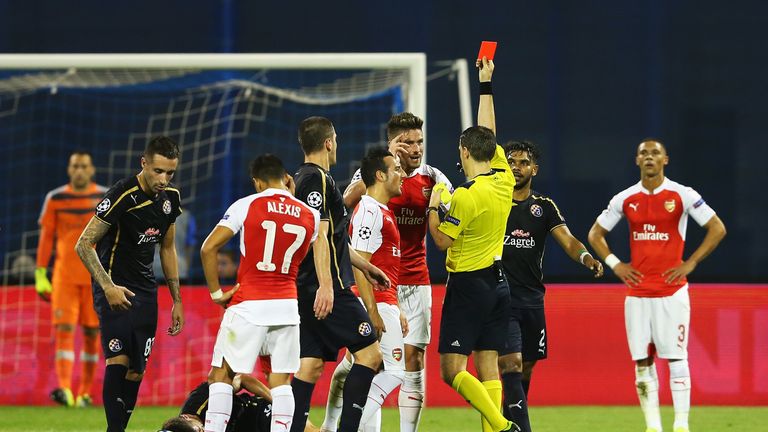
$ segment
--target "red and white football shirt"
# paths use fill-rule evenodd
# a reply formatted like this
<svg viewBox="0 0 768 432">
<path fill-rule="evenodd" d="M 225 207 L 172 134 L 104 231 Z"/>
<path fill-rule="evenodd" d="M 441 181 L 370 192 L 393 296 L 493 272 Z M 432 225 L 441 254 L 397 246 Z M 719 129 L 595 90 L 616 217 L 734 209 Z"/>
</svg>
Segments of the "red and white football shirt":
<svg viewBox="0 0 768 432">
<path fill-rule="evenodd" d="M 400 236 L 393 212 L 385 205 L 380 203 L 368 195 L 363 195 L 354 212 L 349 227 L 352 249 L 372 254 L 370 262 L 383 271 L 390 280 L 391 284 L 385 291 L 373 290 L 377 304 L 382 302 L 394 305 L 398 305 L 397 292 L 398 277 L 401 261 Z"/>
<path fill-rule="evenodd" d="M 690 188 L 666 178 L 656 190 L 649 192 L 638 183 L 614 196 L 607 207 L 597 219 L 598 224 L 610 232 L 623 216 L 628 219 L 630 236 L 631 265 L 644 275 L 640 285 L 629 289 L 629 296 L 646 297 L 660 297 L 672 295 L 688 281 L 684 278 L 674 284 L 667 284 L 662 273 L 681 264 L 688 218 L 689 214 L 700 226 L 705 225 L 715 213 L 713 209 L 707 205 L 699 194 Z"/>
<path fill-rule="evenodd" d="M 449 179 L 439 170 L 426 164 L 423 164 L 403 180 L 400 196 L 392 198 L 388 204 L 396 219 L 400 234 L 401 242 L 401 260 L 400 273 L 398 279 L 400 285 L 429 285 L 430 281 L 426 259 L 426 246 L 425 239 L 427 228 L 426 210 L 429 204 L 429 199 L 433 186 L 438 183 L 443 183 L 452 191 L 452 185 Z M 353 177 L 352 182 L 361 180 L 359 169 Z"/>
<path fill-rule="evenodd" d="M 259 305 L 259 312 L 252 310 L 254 324 L 264 325 L 292 324 L 283 315 L 287 314 L 298 323 L 298 319 L 296 278 L 299 265 L 306 255 L 310 244 L 316 239 L 319 226 L 319 213 L 291 195 L 287 191 L 276 189 L 268 189 L 241 199 L 232 204 L 218 224 L 230 229 L 235 233 L 240 232 L 240 247 L 241 257 L 237 278 L 240 288 L 233 297 L 230 308 L 244 301 L 257 300 L 267 301 Z"/>
</svg>

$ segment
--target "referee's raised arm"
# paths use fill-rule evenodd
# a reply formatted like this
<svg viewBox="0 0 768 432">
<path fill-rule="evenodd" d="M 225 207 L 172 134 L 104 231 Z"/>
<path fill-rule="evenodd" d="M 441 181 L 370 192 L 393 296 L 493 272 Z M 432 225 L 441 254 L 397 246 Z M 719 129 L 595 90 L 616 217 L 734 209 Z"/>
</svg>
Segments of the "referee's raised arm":
<svg viewBox="0 0 768 432">
<path fill-rule="evenodd" d="M 494 69 L 494 62 L 484 57 L 476 61 L 476 67 L 478 67 L 479 79 L 479 94 L 478 125 L 489 128 L 496 136 L 496 129 L 495 112 L 492 91 L 491 79 Z"/>
</svg>

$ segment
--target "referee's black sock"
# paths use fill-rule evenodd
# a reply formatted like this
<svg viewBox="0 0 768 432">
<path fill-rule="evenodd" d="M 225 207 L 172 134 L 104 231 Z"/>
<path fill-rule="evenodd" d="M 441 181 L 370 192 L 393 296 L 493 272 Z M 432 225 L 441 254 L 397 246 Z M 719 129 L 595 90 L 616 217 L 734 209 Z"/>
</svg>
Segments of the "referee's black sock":
<svg viewBox="0 0 768 432">
<path fill-rule="evenodd" d="M 504 392 L 504 398 L 503 413 L 506 418 L 513 421 L 520 427 L 522 432 L 530 432 L 531 430 L 528 412 L 527 400 L 522 383 L 522 373 L 518 372 L 511 372 L 502 375 L 502 379 Z"/>
<path fill-rule="evenodd" d="M 124 392 L 125 396 L 124 400 L 125 404 L 124 419 L 124 427 L 127 428 L 128 423 L 136 404 L 139 390 L 141 384 L 141 380 L 137 381 L 132 381 L 126 379 L 124 385 Z"/>
<path fill-rule="evenodd" d="M 315 384 L 303 381 L 294 376 L 291 382 L 291 387 L 293 392 L 295 404 L 294 415 L 291 430 L 291 432 L 303 432 L 307 421 L 310 409 L 310 403 Z"/>
<path fill-rule="evenodd" d="M 106 366 L 104 374 L 103 390 L 102 393 L 104 409 L 107 422 L 107 432 L 120 432 L 124 431 L 125 400 L 125 393 L 124 388 L 125 378 L 128 368 L 125 366 L 117 364 L 111 364 Z"/>
<path fill-rule="evenodd" d="M 354 363 L 347 377 L 343 391 L 343 405 L 338 432 L 357 432 L 364 407 L 366 403 L 371 384 L 376 372 L 368 367 Z"/>
</svg>

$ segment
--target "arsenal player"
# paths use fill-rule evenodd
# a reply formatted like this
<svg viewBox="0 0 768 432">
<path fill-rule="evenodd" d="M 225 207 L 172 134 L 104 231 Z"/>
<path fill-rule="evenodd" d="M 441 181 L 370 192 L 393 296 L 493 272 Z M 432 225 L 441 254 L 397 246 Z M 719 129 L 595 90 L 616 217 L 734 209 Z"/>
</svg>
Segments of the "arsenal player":
<svg viewBox="0 0 768 432">
<path fill-rule="evenodd" d="M 399 157 L 404 173 L 402 184 L 402 194 L 391 199 L 387 205 L 395 216 L 400 234 L 401 252 L 401 263 L 398 278 L 398 295 L 400 307 L 408 322 L 409 331 L 405 339 L 405 377 L 399 393 L 400 421 L 400 432 L 412 432 L 417 430 L 425 393 L 424 368 L 424 352 L 431 339 L 430 325 L 432 297 L 429 274 L 426 261 L 426 248 L 425 239 L 427 228 L 426 213 L 432 189 L 437 183 L 444 183 L 449 191 L 453 189 L 451 183 L 441 171 L 423 162 L 424 147 L 423 120 L 409 112 L 404 112 L 391 117 L 386 128 L 390 153 Z M 349 208 L 354 208 L 367 189 L 358 170 L 344 194 L 344 203 Z"/>
<path fill-rule="evenodd" d="M 691 381 L 687 359 L 687 348 L 689 337 L 690 308 L 687 277 L 700 262 L 714 250 L 726 233 L 724 224 L 696 191 L 666 178 L 663 170 L 669 161 L 665 146 L 659 140 L 647 139 L 638 145 L 636 163 L 640 170 L 640 182 L 615 195 L 590 230 L 589 241 L 595 251 L 629 288 L 625 304 L 625 323 L 631 356 L 636 363 L 636 387 L 648 432 L 661 431 L 658 395 L 658 381 L 654 360 L 654 350 L 657 357 L 669 360 L 670 380 L 675 415 L 674 432 L 688 432 Z M 629 222 L 631 260 L 628 264 L 623 262 L 611 252 L 604 237 L 625 216 Z M 688 215 L 707 231 L 702 242 L 686 261 L 682 259 Z"/>
</svg>

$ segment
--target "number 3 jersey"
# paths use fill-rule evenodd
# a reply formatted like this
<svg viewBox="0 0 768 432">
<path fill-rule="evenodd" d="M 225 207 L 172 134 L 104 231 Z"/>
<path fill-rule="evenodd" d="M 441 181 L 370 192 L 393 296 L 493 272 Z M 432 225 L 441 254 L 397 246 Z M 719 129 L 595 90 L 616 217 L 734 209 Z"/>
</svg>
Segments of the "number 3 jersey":
<svg viewBox="0 0 768 432">
<path fill-rule="evenodd" d="M 597 223 L 609 232 L 625 216 L 629 224 L 631 259 L 631 265 L 644 275 L 638 286 L 629 289 L 629 295 L 640 297 L 659 297 L 671 295 L 688 282 L 684 277 L 675 284 L 666 284 L 663 273 L 669 269 L 681 265 L 687 224 L 689 214 L 702 227 L 715 215 L 714 210 L 706 204 L 700 195 L 692 189 L 666 178 L 658 188 L 650 192 L 645 189 L 640 182 L 614 196 L 607 207 L 597 219 Z"/>
<path fill-rule="evenodd" d="M 275 318 L 279 315 L 289 314 L 283 317 L 285 321 L 278 323 L 266 316 L 256 325 L 298 324 L 297 293 L 296 281 L 299 265 L 307 254 L 310 244 L 316 239 L 319 223 L 319 213 L 294 197 L 287 191 L 276 189 L 268 189 L 241 199 L 232 204 L 218 224 L 240 234 L 240 249 L 241 257 L 237 279 L 240 287 L 230 303 L 230 308 L 245 301 L 256 300 L 266 300 L 273 301 L 265 313 Z"/>
</svg>

